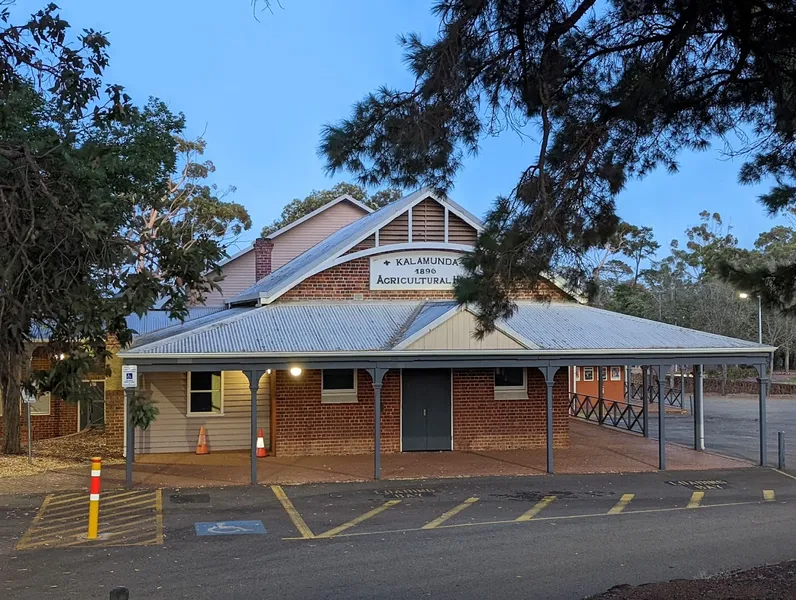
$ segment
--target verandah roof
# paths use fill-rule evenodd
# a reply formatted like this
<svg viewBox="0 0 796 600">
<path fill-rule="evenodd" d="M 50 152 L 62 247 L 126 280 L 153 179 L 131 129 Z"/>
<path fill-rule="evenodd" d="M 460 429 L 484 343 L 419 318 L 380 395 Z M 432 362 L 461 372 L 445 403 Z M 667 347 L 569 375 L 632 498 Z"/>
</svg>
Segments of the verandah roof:
<svg viewBox="0 0 796 600">
<path fill-rule="evenodd" d="M 317 355 L 374 353 L 398 356 L 411 353 L 405 347 L 408 340 L 416 339 L 440 326 L 464 308 L 457 306 L 455 302 L 391 301 L 387 302 L 285 303 L 245 309 L 232 309 L 149 336 L 143 336 L 129 349 L 120 354 L 126 359 L 168 357 L 236 357 L 278 355 Z M 512 317 L 497 324 L 497 328 L 518 341 L 525 350 L 518 351 L 523 355 L 578 354 L 718 354 L 763 357 L 775 349 L 748 341 L 693 330 L 598 309 L 574 303 L 548 303 L 530 301 L 518 303 L 518 309 Z M 518 354 L 517 350 L 495 351 L 488 354 Z M 453 353 L 462 349 L 448 348 Z"/>
</svg>

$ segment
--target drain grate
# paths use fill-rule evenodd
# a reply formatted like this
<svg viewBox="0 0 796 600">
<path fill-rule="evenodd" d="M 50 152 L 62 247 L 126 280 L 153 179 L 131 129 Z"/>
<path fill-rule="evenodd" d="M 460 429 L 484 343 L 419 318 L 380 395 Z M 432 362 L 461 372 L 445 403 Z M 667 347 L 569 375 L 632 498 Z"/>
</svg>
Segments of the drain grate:
<svg viewBox="0 0 796 600">
<path fill-rule="evenodd" d="M 190 503 L 210 503 L 210 498 L 209 494 L 203 493 L 205 494 L 171 494 L 169 497 L 169 501 L 173 503 L 179 504 Z"/>
</svg>

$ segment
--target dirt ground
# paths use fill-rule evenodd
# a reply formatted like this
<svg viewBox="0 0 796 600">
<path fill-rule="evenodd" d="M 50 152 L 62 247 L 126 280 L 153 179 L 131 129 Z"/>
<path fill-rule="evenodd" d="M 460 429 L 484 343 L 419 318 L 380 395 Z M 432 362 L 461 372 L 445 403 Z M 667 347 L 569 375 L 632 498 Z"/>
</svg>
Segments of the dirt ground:
<svg viewBox="0 0 796 600">
<path fill-rule="evenodd" d="M 592 597 L 596 600 L 689 600 L 703 598 L 713 600 L 775 600 L 796 598 L 796 561 L 788 561 L 777 564 L 764 566 L 742 571 L 737 571 L 708 578 L 695 580 L 675 580 L 663 583 L 646 584 L 638 586 L 620 585 L 601 595 Z"/>
<path fill-rule="evenodd" d="M 39 474 L 51 471 L 72 468 L 88 464 L 92 456 L 103 456 L 103 464 L 120 464 L 124 462 L 121 448 L 114 448 L 107 443 L 102 431 L 96 430 L 88 430 L 66 436 L 33 442 L 33 462 L 29 464 L 27 454 L 14 456 L 0 455 L 0 478 L 15 477 Z"/>
</svg>

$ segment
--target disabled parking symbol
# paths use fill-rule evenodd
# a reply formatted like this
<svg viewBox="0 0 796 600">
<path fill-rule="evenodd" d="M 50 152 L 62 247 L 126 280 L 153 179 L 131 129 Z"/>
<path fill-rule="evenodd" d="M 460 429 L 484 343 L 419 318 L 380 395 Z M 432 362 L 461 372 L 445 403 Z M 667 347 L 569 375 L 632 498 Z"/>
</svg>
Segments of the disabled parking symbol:
<svg viewBox="0 0 796 600">
<path fill-rule="evenodd" d="M 249 521 L 235 521 L 213 522 L 195 522 L 195 533 L 199 536 L 236 535 L 258 534 L 262 535 L 267 533 L 261 520 L 251 520 Z"/>
</svg>

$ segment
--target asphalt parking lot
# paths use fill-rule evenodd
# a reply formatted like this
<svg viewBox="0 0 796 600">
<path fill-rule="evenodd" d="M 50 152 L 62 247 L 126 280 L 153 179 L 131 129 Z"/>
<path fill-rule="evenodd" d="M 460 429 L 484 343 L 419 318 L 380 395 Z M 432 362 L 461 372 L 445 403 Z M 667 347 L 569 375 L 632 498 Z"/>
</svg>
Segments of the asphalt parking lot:
<svg viewBox="0 0 796 600">
<path fill-rule="evenodd" d="M 756 397 L 733 396 L 725 398 L 718 396 L 707 396 L 705 400 L 705 445 L 707 450 L 735 457 L 749 460 L 756 464 L 759 459 L 758 414 L 758 402 Z M 777 466 L 777 431 L 785 431 L 786 447 L 786 470 L 796 473 L 796 399 L 780 399 L 776 397 L 769 397 L 767 403 L 767 429 L 768 465 Z M 684 415 L 666 413 L 666 440 L 693 446 L 693 418 L 690 414 Z M 658 437 L 657 413 L 650 415 L 651 437 Z"/>
<path fill-rule="evenodd" d="M 246 598 L 278 595 L 285 598 L 448 597 L 521 596 L 539 598 L 579 598 L 625 581 L 633 583 L 673 577 L 689 577 L 729 567 L 739 568 L 791 555 L 796 481 L 774 470 L 752 469 L 712 472 L 676 472 L 615 475 L 512 477 L 272 487 L 268 486 L 160 490 L 162 503 L 156 503 L 154 521 L 163 527 L 152 531 L 144 519 L 152 517 L 152 505 L 146 496 L 136 500 L 148 512 L 141 517 L 141 536 L 128 538 L 109 536 L 88 545 L 74 536 L 83 523 L 67 519 L 62 537 L 53 533 L 61 521 L 51 521 L 44 543 L 33 543 L 45 499 L 40 496 L 0 496 L 0 594 L 10 598 L 107 598 L 108 589 L 119 584 L 131 588 L 131 598 Z M 111 527 L 120 527 L 121 510 L 108 505 L 100 509 Z M 48 506 L 68 506 L 72 500 L 51 495 Z"/>
</svg>

